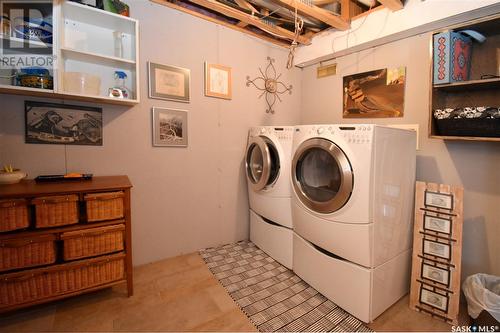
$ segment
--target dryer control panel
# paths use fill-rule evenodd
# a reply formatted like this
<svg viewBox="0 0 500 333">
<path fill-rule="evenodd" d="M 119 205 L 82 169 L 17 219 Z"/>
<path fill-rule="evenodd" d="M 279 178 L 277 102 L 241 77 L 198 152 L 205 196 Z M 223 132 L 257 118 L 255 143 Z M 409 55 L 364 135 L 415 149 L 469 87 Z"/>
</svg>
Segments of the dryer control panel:
<svg viewBox="0 0 500 333">
<path fill-rule="evenodd" d="M 335 141 L 335 137 L 341 137 L 348 143 L 358 144 L 362 144 L 371 143 L 373 135 L 374 129 L 374 125 L 315 125 L 311 126 L 306 126 L 306 133 L 313 136 L 319 136 L 327 138 L 331 138 Z M 301 128 L 297 128 L 297 132 L 301 132 Z"/>
<path fill-rule="evenodd" d="M 341 135 L 347 143 L 360 144 L 370 143 L 373 135 L 373 125 L 357 125 L 355 126 L 339 126 L 338 128 Z"/>
</svg>

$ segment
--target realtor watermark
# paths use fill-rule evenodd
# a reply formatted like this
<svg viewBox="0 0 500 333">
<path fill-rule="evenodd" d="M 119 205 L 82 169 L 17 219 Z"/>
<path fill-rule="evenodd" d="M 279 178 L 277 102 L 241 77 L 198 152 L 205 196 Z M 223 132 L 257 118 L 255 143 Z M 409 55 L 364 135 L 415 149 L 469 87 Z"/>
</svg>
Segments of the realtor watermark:
<svg viewBox="0 0 500 333">
<path fill-rule="evenodd" d="M 500 327 L 497 325 L 486 326 L 474 325 L 471 325 L 467 326 L 452 326 L 452 328 L 451 332 L 498 332 L 500 331 Z"/>
<path fill-rule="evenodd" d="M 52 45 L 53 41 L 52 12 L 52 1 L 40 1 L 0 0 L 1 33 L 0 54 L 0 69 L 15 70 L 30 67 L 42 67 L 48 69 L 53 69 L 55 62 Z"/>
</svg>

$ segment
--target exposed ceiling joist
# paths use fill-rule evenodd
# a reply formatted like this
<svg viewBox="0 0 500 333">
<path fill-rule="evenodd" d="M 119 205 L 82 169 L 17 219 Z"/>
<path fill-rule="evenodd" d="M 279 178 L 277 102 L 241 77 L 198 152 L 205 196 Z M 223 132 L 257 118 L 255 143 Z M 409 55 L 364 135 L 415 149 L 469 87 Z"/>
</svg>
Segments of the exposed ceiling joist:
<svg viewBox="0 0 500 333">
<path fill-rule="evenodd" d="M 149 0 L 152 2 L 174 9 L 178 10 L 183 12 L 206 20 L 244 33 L 252 36 L 258 38 L 262 39 L 277 45 L 284 47 L 289 47 L 288 43 L 275 39 L 266 35 L 259 34 L 238 25 L 243 22 L 237 24 L 233 24 L 223 21 L 219 19 L 208 16 L 191 9 L 187 8 L 165 0 Z M 245 22 L 245 26 L 247 25 Z"/>
<path fill-rule="evenodd" d="M 290 42 L 295 40 L 300 44 L 310 44 L 313 37 L 327 29 L 348 30 L 352 19 L 386 7 L 392 10 L 402 9 L 404 0 L 348 0 L 149 0 L 152 2 L 167 6 L 248 34 L 285 47 L 290 47 Z M 294 11 L 303 22 L 302 30 L 297 31 L 297 23 Z"/>
<path fill-rule="evenodd" d="M 401 0 L 378 0 L 381 4 L 393 11 L 397 11 L 398 10 L 403 9 L 403 4 Z"/>
<path fill-rule="evenodd" d="M 295 37 L 294 33 L 286 29 L 268 24 L 253 16 L 220 3 L 213 0 L 190 0 L 190 2 L 218 12 L 229 17 L 231 17 L 248 24 L 256 27 L 262 30 L 279 36 L 285 39 L 293 40 Z M 302 36 L 298 36 L 298 42 L 304 44 L 310 44 L 310 39 Z"/>
<path fill-rule="evenodd" d="M 271 0 L 275 3 L 294 11 L 296 7 L 299 14 L 308 16 L 312 17 L 340 30 L 346 30 L 350 28 L 350 23 L 341 17 L 333 14 L 330 12 L 314 5 L 310 6 L 303 3 L 297 0 Z"/>
</svg>

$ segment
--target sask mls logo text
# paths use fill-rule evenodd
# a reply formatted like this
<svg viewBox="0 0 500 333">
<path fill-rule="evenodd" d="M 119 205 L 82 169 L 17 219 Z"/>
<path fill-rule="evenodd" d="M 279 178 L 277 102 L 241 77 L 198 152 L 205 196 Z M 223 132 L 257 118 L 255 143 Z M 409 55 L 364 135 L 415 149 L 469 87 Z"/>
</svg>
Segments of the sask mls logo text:
<svg viewBox="0 0 500 333">
<path fill-rule="evenodd" d="M 6 69 L 10 68 L 13 69 L 32 66 L 51 67 L 53 62 L 52 55 L 53 31 L 52 18 L 52 1 L 18 0 L 0 0 L 0 8 L 1 22 L 0 37 L 1 41 L 0 50 L 0 68 Z"/>
<path fill-rule="evenodd" d="M 470 326 L 453 326 L 451 331 L 454 332 L 499 332 L 500 328 L 499 326 L 485 326 L 474 325 Z"/>
</svg>

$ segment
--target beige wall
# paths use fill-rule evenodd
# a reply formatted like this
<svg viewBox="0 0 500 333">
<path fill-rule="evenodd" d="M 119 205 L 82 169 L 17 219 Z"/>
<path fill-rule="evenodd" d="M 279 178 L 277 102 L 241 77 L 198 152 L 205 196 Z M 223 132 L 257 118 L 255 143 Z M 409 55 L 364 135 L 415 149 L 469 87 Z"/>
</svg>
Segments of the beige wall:
<svg viewBox="0 0 500 333">
<path fill-rule="evenodd" d="M 428 35 L 422 35 L 338 59 L 338 75 L 316 80 L 316 67 L 289 71 L 285 69 L 286 51 L 242 34 L 167 8 L 143 0 L 131 2 L 133 16 L 141 21 L 141 64 L 142 103 L 132 108 L 104 106 L 104 147 L 42 145 L 24 145 L 23 101 L 29 98 L 0 95 L 0 163 L 11 163 L 25 170 L 32 176 L 40 174 L 63 173 L 67 170 L 89 172 L 99 175 L 128 174 L 133 182 L 133 219 L 134 263 L 140 264 L 218 244 L 227 243 L 248 237 L 248 209 L 245 178 L 242 164 L 248 126 L 262 124 L 331 123 L 346 122 L 341 118 L 342 100 L 342 76 L 379 68 L 403 65 L 407 67 L 407 78 L 404 118 L 375 120 L 376 123 L 419 123 L 421 132 L 417 179 L 421 180 L 463 185 L 465 189 L 464 274 L 482 271 L 500 275 L 500 174 L 498 170 L 500 159 L 500 143 L 448 142 L 427 139 L 428 99 Z M 146 64 L 147 60 L 190 68 L 192 101 L 188 104 L 147 99 Z M 151 144 L 151 106 L 179 108 L 189 110 L 189 148 L 154 148 Z M 283 73 L 283 80 L 294 85 L 293 95 L 285 95 L 274 116 L 265 115 L 265 103 L 256 90 L 245 86 L 245 77 L 257 75 L 259 66 L 265 66 L 267 55 L 276 58 L 278 71 Z M 203 97 L 203 61 L 225 64 L 233 68 L 233 99 L 229 101 Z"/>
<path fill-rule="evenodd" d="M 289 125 L 299 122 L 300 90 L 300 70 L 285 70 L 287 52 L 262 41 L 191 16 L 144 1 L 130 1 L 132 15 L 141 21 L 141 104 L 132 108 L 104 106 L 104 143 L 103 147 L 24 144 L 23 101 L 30 98 L 0 95 L 0 163 L 10 163 L 27 171 L 31 175 L 65 173 L 65 162 L 69 171 L 89 172 L 97 175 L 128 174 L 134 185 L 132 201 L 134 265 L 140 264 L 196 250 L 201 248 L 248 238 L 248 203 L 243 162 L 248 127 L 261 124 L 268 125 L 274 124 Z M 148 60 L 159 63 L 191 68 L 191 89 L 192 101 L 188 104 L 148 99 L 146 64 Z M 189 148 L 151 147 L 151 110 L 152 106 L 177 108 L 188 110 Z M 276 106 L 276 115 L 266 115 L 264 99 L 258 99 L 259 92 L 253 88 L 246 87 L 246 76 L 258 76 L 258 66 L 265 67 L 267 55 L 273 57 L 284 81 L 293 85 L 293 94 L 284 96 L 283 101 Z M 233 99 L 229 101 L 205 97 L 203 93 L 203 61 L 231 65 L 233 76 Z"/>
<path fill-rule="evenodd" d="M 429 36 L 425 34 L 336 59 L 338 75 L 320 79 L 316 79 L 316 65 L 303 69 L 302 84 L 301 124 L 320 123 L 358 123 L 367 122 L 381 124 L 391 123 L 410 124 L 420 124 L 420 149 L 417 156 L 417 180 L 462 185 L 465 190 L 464 204 L 463 269 L 464 276 L 477 272 L 487 272 L 500 275 L 500 173 L 498 169 L 500 162 L 500 143 L 482 142 L 457 142 L 429 139 L 427 128 L 429 108 Z M 405 97 L 405 113 L 403 118 L 389 119 L 370 119 L 358 120 L 342 119 L 342 77 L 349 74 L 389 67 L 406 66 L 407 74 Z"/>
</svg>

